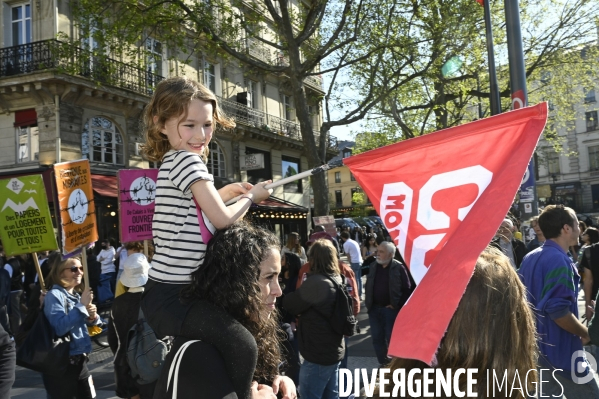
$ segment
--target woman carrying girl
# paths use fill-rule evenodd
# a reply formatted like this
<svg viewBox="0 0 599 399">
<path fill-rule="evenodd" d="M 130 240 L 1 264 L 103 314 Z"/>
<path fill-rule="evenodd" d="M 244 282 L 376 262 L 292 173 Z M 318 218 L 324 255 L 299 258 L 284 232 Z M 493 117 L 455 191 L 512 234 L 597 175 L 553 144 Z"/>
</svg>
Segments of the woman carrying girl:
<svg viewBox="0 0 599 399">
<path fill-rule="evenodd" d="M 46 282 L 49 290 L 45 296 L 43 307 L 44 313 L 55 332 L 56 336 L 70 335 L 70 357 L 66 372 L 60 376 L 42 374 L 43 382 L 49 399 L 84 399 L 93 398 L 91 376 L 87 367 L 88 355 L 92 350 L 91 342 L 88 332 L 87 326 L 103 324 L 96 311 L 96 307 L 92 303 L 93 295 L 89 287 L 84 290 L 81 295 L 83 270 L 80 260 L 76 258 L 70 258 L 59 263 L 53 267 Z"/>
<path fill-rule="evenodd" d="M 227 344 L 236 348 L 245 347 L 251 349 L 251 368 L 230 369 L 222 355 L 214 346 L 202 341 L 178 338 L 167 358 L 164 370 L 156 388 L 155 399 L 240 398 L 231 380 L 237 375 L 248 382 L 252 398 L 275 398 L 274 394 L 280 393 L 282 398 L 293 399 L 297 398 L 295 386 L 290 379 L 279 375 L 278 368 L 281 360 L 280 347 L 280 333 L 275 303 L 281 292 L 278 279 L 281 268 L 278 239 L 268 230 L 241 221 L 225 229 L 218 231 L 208 245 L 204 266 L 192 273 L 193 282 L 183 291 L 184 300 L 211 305 L 216 310 L 209 319 L 199 315 L 191 322 L 216 329 L 226 338 Z M 220 317 L 229 321 L 225 326 L 221 321 Z"/>
<path fill-rule="evenodd" d="M 229 226 L 242 217 L 253 203 L 259 203 L 271 194 L 264 186 L 271 181 L 263 182 L 254 186 L 248 183 L 233 183 L 218 190 L 214 187 L 213 178 L 206 166 L 208 148 L 215 127 L 232 128 L 235 124 L 225 117 L 218 107 L 216 97 L 212 92 L 197 82 L 184 77 L 173 77 L 159 83 L 150 102 L 146 108 L 144 116 L 146 135 L 145 153 L 150 160 L 161 162 L 157 182 L 154 217 L 152 226 L 155 251 L 141 306 L 147 321 L 158 337 L 179 336 L 201 340 L 216 347 L 224 356 L 228 366 L 236 368 L 249 368 L 247 348 L 229 346 L 217 324 L 207 327 L 200 323 L 187 322 L 201 317 L 209 318 L 214 309 L 202 302 L 182 304 L 179 299 L 180 291 L 191 282 L 191 273 L 199 269 L 203 261 L 207 245 L 214 231 Z M 250 382 L 233 376 L 233 384 L 242 397 L 249 397 Z M 244 196 L 236 203 L 227 207 L 224 203 L 240 194 Z M 226 325 L 225 317 L 220 314 L 214 318 Z"/>
</svg>

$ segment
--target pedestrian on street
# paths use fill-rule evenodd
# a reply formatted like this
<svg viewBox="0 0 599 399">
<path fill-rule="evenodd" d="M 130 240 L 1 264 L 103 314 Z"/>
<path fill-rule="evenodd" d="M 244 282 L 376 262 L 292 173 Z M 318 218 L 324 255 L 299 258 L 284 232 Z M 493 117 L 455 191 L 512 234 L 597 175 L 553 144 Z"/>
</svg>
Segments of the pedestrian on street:
<svg viewBox="0 0 599 399">
<path fill-rule="evenodd" d="M 68 258 L 55 266 L 51 271 L 46 284 L 50 288 L 45 297 L 43 309 L 44 313 L 57 336 L 70 335 L 69 364 L 65 373 L 61 376 L 42 374 L 43 382 L 49 399 L 90 399 L 95 397 L 92 379 L 87 366 L 88 356 L 92 348 L 87 326 L 100 325 L 102 321 L 97 313 L 96 306 L 92 304 L 93 295 L 89 287 L 81 293 L 83 273 L 83 268 L 78 258 Z"/>
<path fill-rule="evenodd" d="M 360 311 L 360 299 L 358 295 L 357 284 L 354 272 L 349 265 L 338 259 L 338 265 L 340 273 L 344 275 L 345 279 L 345 283 L 348 293 L 352 299 L 353 311 L 354 316 L 357 317 Z M 299 276 L 297 280 L 297 284 L 296 289 L 300 287 L 303 282 L 307 279 L 308 275 L 312 273 L 310 261 L 309 263 L 304 264 L 299 271 Z M 347 368 L 349 353 L 348 345 L 349 341 L 349 337 L 344 337 L 345 347 L 345 352 L 344 357 L 341 361 L 340 368 Z"/>
<path fill-rule="evenodd" d="M 101 243 L 102 251 L 97 255 L 96 259 L 101 265 L 101 274 L 100 281 L 110 281 L 110 288 L 113 296 L 115 292 L 116 282 L 116 268 L 114 263 L 116 252 L 115 248 L 111 245 L 110 239 L 104 239 Z"/>
<path fill-rule="evenodd" d="M 345 348 L 343 335 L 336 333 L 331 325 L 330 320 L 335 305 L 336 287 L 331 279 L 338 285 L 343 282 L 338 265 L 337 250 L 329 239 L 318 239 L 311 245 L 308 255 L 311 271 L 308 277 L 295 292 L 287 294 L 282 304 L 286 310 L 299 317 L 298 330 L 299 350 L 304 360 L 301 366 L 299 378 L 300 382 L 299 390 L 302 399 L 335 399 L 339 397 L 338 381 L 339 365 L 344 356 Z"/>
<path fill-rule="evenodd" d="M 15 375 L 16 357 L 15 344 L 9 333 L 8 334 L 0 323 L 0 398 L 9 398 L 10 394 L 11 388 L 15 380 Z"/>
<path fill-rule="evenodd" d="M 142 399 L 152 399 L 156 382 L 148 384 L 139 384 L 131 375 L 126 353 L 128 348 L 128 332 L 138 321 L 142 293 L 148 278 L 148 273 L 150 266 L 145 256 L 140 253 L 132 253 L 123 264 L 124 269 L 119 281 L 128 289 L 125 293 L 116 297 L 111 309 L 111 317 L 108 327 L 108 341 L 114 356 L 114 368 L 117 396 L 121 398 Z M 140 242 L 126 243 L 130 247 L 135 244 Z"/>
<path fill-rule="evenodd" d="M 384 367 L 389 363 L 388 350 L 393 328 L 397 315 L 415 288 L 414 280 L 405 265 L 394 259 L 395 247 L 391 242 L 383 242 L 377 247 L 376 261 L 371 264 L 366 284 L 365 304 L 367 308 L 371 334 L 374 348 L 380 366 Z"/>
<path fill-rule="evenodd" d="M 350 238 L 349 232 L 341 232 L 341 238 L 343 242 L 343 247 L 344 253 L 348 256 L 351 268 L 355 275 L 356 279 L 358 283 L 358 294 L 361 299 L 363 293 L 362 284 L 361 266 L 363 261 L 361 254 L 360 245 L 359 243 Z"/>
<path fill-rule="evenodd" d="M 502 251 L 510 260 L 513 266 L 517 270 L 520 266 L 522 261 L 527 252 L 526 246 L 521 240 L 514 238 L 513 232 L 514 230 L 514 225 L 511 219 L 507 218 L 504 219 L 499 228 L 494 239 L 492 240 L 491 244 Z"/>
<path fill-rule="evenodd" d="M 124 263 L 128 255 L 128 253 L 125 242 L 124 244 L 123 242 L 116 252 L 115 258 L 118 259 L 118 270 L 116 279 L 119 281 L 124 269 Z M 115 263 L 116 265 L 116 261 L 115 259 Z"/>
<path fill-rule="evenodd" d="M 307 262 L 307 258 L 306 253 L 304 249 L 300 243 L 300 237 L 298 233 L 294 232 L 288 234 L 288 236 L 286 245 L 284 245 L 281 250 L 281 257 L 286 253 L 293 253 L 299 257 L 302 265 Z"/>
<path fill-rule="evenodd" d="M 540 394 L 561 398 L 564 394 L 567 398 L 599 398 L 599 387 L 595 379 L 594 374 L 587 361 L 583 346 L 590 342 L 587 328 L 578 320 L 578 294 L 580 278 L 575 264 L 568 255 L 568 247 L 578 244 L 579 232 L 579 225 L 575 212 L 571 209 L 562 205 L 550 205 L 545 208 L 538 218 L 539 225 L 546 239 L 544 245 L 526 256 L 519 271 L 522 280 L 528 291 L 528 299 L 535 312 L 539 351 L 539 368 L 551 369 L 555 378 L 550 378 L 542 384 Z"/>
<path fill-rule="evenodd" d="M 21 308 L 21 299 L 23 295 L 23 288 L 24 266 L 25 264 L 21 256 L 13 256 L 8 258 L 4 268 L 8 273 L 11 279 L 10 296 L 10 307 L 9 311 L 10 331 L 15 335 L 19 330 L 22 321 Z"/>
<path fill-rule="evenodd" d="M 530 252 L 539 247 L 542 246 L 545 241 L 545 238 L 538 224 L 538 215 L 530 219 L 530 227 L 534 233 L 534 238 L 528 243 L 527 247 L 527 251 Z"/>
</svg>

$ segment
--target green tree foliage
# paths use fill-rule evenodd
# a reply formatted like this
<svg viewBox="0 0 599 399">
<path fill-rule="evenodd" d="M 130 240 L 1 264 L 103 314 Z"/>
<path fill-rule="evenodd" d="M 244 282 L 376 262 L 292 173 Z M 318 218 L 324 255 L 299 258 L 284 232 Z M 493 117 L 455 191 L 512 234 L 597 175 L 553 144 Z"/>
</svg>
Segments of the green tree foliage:
<svg viewBox="0 0 599 399">
<path fill-rule="evenodd" d="M 392 93 L 369 114 L 363 126 L 366 133 L 356 135 L 356 153 L 489 116 L 489 83 L 483 14 L 483 9 L 474 1 L 433 0 L 414 4 L 420 10 L 412 15 L 418 20 L 413 23 L 420 28 L 418 33 L 424 39 L 423 46 L 437 48 L 441 43 L 445 44 L 425 73 Z M 599 58 L 597 51 L 597 30 L 595 18 L 599 11 L 599 2 L 584 0 L 529 0 L 520 2 L 523 42 L 530 105 L 546 100 L 551 102 L 552 116 L 544 137 L 553 144 L 556 150 L 561 151 L 561 143 L 555 129 L 564 128 L 582 116 L 574 107 L 584 99 L 583 88 L 591 88 L 597 77 Z M 511 109 L 505 28 L 504 1 L 491 2 L 497 69 L 503 111 Z M 443 76 L 442 69 L 444 64 L 458 56 L 462 64 L 455 74 Z M 418 62 L 427 62 L 426 58 L 420 57 Z M 359 75 L 363 72 L 358 70 L 354 74 Z"/>
<path fill-rule="evenodd" d="M 168 46 L 172 57 L 184 62 L 191 54 L 212 53 L 243 66 L 249 76 L 274 74 L 283 78 L 288 91 L 292 94 L 308 164 L 312 168 L 325 162 L 330 128 L 359 121 L 390 93 L 403 85 L 412 84 L 432 66 L 438 55 L 444 53 L 445 43 L 428 46 L 418 33 L 421 29 L 415 17 L 420 7 L 413 1 L 329 0 L 297 1 L 297 8 L 287 1 L 258 0 L 78 0 L 73 2 L 73 10 L 84 37 L 91 35 L 99 43 L 97 48 L 141 60 L 150 55 L 144 45 L 146 38 L 155 37 Z M 329 214 L 325 175 L 319 174 L 311 178 L 316 215 Z M 276 56 L 270 62 L 251 57 L 247 50 L 247 41 L 268 47 Z M 317 135 L 313 133 L 309 106 L 319 104 L 323 99 L 325 121 Z M 327 75 L 328 87 L 324 88 L 324 95 L 306 89 L 304 79 L 321 74 Z M 359 97 L 344 98 L 342 93 L 358 89 Z"/>
</svg>

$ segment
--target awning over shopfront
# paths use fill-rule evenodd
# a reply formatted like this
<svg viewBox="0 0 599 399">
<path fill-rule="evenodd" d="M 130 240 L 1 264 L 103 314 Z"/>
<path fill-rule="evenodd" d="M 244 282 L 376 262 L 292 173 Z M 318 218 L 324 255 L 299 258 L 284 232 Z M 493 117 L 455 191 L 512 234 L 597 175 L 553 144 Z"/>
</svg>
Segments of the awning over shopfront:
<svg viewBox="0 0 599 399">
<path fill-rule="evenodd" d="M 259 203 L 257 207 L 252 207 L 248 212 L 249 215 L 255 218 L 284 219 L 304 219 L 307 217 L 308 209 L 293 203 L 272 196 L 267 199 Z"/>
<path fill-rule="evenodd" d="M 118 196 L 118 185 L 116 176 L 106 176 L 102 175 L 92 174 L 92 183 L 93 191 L 102 196 L 117 198 Z"/>
<path fill-rule="evenodd" d="M 40 169 L 20 172 L 16 173 L 11 173 L 8 170 L 6 174 L 0 172 L 0 180 L 7 179 L 14 177 L 20 177 L 32 175 L 42 175 L 43 180 L 47 196 L 49 203 L 53 203 L 54 199 L 52 177 L 53 169 Z"/>
</svg>

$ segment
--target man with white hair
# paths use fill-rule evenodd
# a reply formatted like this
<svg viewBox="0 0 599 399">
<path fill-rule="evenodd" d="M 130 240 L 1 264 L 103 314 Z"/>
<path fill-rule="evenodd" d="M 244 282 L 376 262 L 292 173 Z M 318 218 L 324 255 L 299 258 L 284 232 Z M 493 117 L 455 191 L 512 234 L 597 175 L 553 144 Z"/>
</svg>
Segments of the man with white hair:
<svg viewBox="0 0 599 399">
<path fill-rule="evenodd" d="M 396 249 L 393 243 L 383 241 L 379 244 L 376 251 L 377 259 L 371 264 L 365 288 L 365 304 L 368 310 L 371 334 L 376 355 L 381 367 L 386 365 L 389 360 L 387 353 L 392 331 L 396 316 L 415 288 L 415 284 L 407 268 L 393 257 Z"/>
<path fill-rule="evenodd" d="M 507 218 L 502 221 L 502 222 L 491 244 L 502 251 L 510 260 L 510 262 L 515 269 L 519 268 L 524 257 L 528 252 L 524 243 L 513 236 L 514 229 L 514 225 L 511 219 Z"/>
</svg>

